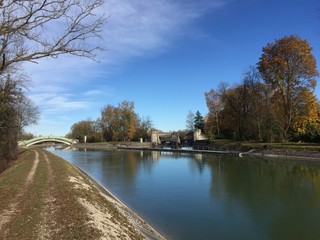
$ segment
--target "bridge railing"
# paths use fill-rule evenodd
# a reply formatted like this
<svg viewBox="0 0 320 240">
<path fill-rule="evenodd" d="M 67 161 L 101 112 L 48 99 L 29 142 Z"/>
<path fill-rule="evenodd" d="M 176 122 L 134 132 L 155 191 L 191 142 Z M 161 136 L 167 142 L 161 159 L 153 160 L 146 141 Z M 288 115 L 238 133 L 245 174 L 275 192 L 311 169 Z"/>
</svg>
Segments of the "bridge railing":
<svg viewBox="0 0 320 240">
<path fill-rule="evenodd" d="M 22 143 L 26 146 L 30 145 L 30 144 L 39 142 L 52 141 L 63 142 L 71 144 L 73 144 L 74 140 L 68 138 L 56 136 L 44 136 L 42 137 L 36 137 L 29 140 L 22 141 L 24 142 Z"/>
</svg>

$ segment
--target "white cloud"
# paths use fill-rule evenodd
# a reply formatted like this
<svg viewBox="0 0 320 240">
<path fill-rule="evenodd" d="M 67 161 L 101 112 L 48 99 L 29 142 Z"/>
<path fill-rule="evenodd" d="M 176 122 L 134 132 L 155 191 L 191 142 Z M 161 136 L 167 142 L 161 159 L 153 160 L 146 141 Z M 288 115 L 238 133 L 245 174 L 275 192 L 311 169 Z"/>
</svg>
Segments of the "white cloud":
<svg viewBox="0 0 320 240">
<path fill-rule="evenodd" d="M 66 89 L 61 86 L 56 85 L 52 84 L 48 83 L 50 84 L 42 85 L 38 85 L 40 86 L 34 85 L 33 84 L 32 91 L 34 93 L 44 93 L 42 92 L 51 93 L 64 92 L 65 90 Z"/>
<path fill-rule="evenodd" d="M 90 90 L 86 92 L 83 94 L 86 96 L 93 96 L 104 95 L 104 92 L 100 90 Z"/>
<path fill-rule="evenodd" d="M 107 12 L 110 16 L 105 28 L 104 37 L 108 51 L 105 56 L 108 62 L 118 61 L 124 58 L 143 55 L 155 51 L 160 52 L 170 45 L 171 41 L 180 36 L 188 35 L 191 28 L 185 28 L 196 19 L 200 17 L 208 11 L 222 7 L 225 3 L 219 0 L 190 2 L 186 1 L 160 0 L 138 0 L 134 1 L 130 0 L 109 0 L 106 4 Z"/>
<path fill-rule="evenodd" d="M 68 112 L 75 110 L 80 110 L 89 108 L 90 104 L 90 102 L 84 101 L 79 101 L 73 100 L 74 95 L 70 94 L 63 94 L 47 93 L 44 93 L 40 94 L 35 94 L 28 96 L 36 103 L 37 103 L 40 108 L 41 112 L 45 114 L 52 114 Z"/>
<path fill-rule="evenodd" d="M 32 74 L 32 79 L 38 84 L 49 83 L 47 82 L 65 84 L 86 81 L 89 79 L 108 76 L 113 73 L 122 62 L 133 57 L 160 53 L 168 48 L 176 38 L 184 36 L 191 36 L 198 30 L 191 25 L 194 21 L 210 11 L 216 10 L 224 6 L 227 0 L 198 0 L 200 1 L 177 0 L 107 0 L 104 7 L 105 14 L 109 16 L 104 28 L 102 40 L 94 39 L 92 43 L 101 45 L 106 51 L 98 53 L 97 59 L 102 61 L 98 63 L 85 58 L 81 58 L 68 55 L 60 56 L 56 59 L 44 59 L 38 60 L 39 64 L 29 63 L 25 64 L 25 68 Z"/>
<path fill-rule="evenodd" d="M 53 115 L 62 116 L 69 116 L 74 111 L 81 111 L 86 110 L 93 106 L 95 102 L 101 101 L 102 95 L 104 98 L 113 97 L 116 91 L 111 82 L 105 83 L 106 79 L 112 74 L 117 71 L 123 62 L 134 57 L 160 53 L 167 50 L 177 38 L 184 36 L 191 36 L 197 29 L 192 27 L 192 23 L 197 19 L 201 17 L 208 11 L 216 10 L 223 6 L 225 1 L 219 0 L 201 0 L 197 1 L 179 0 L 107 0 L 105 5 L 106 15 L 110 17 L 104 27 L 103 40 L 95 40 L 91 43 L 98 43 L 103 45 L 107 50 L 98 54 L 99 63 L 83 58 L 79 58 L 72 56 L 62 56 L 56 59 L 41 59 L 38 64 L 28 63 L 24 64 L 25 69 L 30 74 L 33 83 L 29 95 L 40 108 L 43 119 L 49 119 L 54 122 Z M 39 124 L 46 124 L 42 120 Z"/>
<path fill-rule="evenodd" d="M 93 89 L 83 92 L 78 91 L 78 93 L 73 92 L 73 93 L 67 91 L 71 91 L 70 90 L 52 85 L 48 86 L 43 86 L 38 88 L 29 95 L 30 99 L 37 104 L 41 111 L 45 115 L 49 114 L 51 115 L 69 113 L 72 111 L 82 110 L 86 110 L 91 108 L 97 105 L 96 103 L 114 95 L 114 88 L 107 86 L 100 86 L 99 89 Z"/>
</svg>

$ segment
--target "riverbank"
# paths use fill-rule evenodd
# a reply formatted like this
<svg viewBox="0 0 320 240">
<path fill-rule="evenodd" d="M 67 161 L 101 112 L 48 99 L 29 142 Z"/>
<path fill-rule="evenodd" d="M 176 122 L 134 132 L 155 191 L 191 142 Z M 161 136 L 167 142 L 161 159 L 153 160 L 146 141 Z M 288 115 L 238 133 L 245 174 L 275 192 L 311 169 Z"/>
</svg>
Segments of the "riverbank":
<svg viewBox="0 0 320 240">
<path fill-rule="evenodd" d="M 66 161 L 42 149 L 30 149 L 20 155 L 15 164 L 0 175 L 0 239 L 123 239 L 165 239 L 136 214 L 100 185 L 78 169 Z"/>
<path fill-rule="evenodd" d="M 240 145 L 241 144 L 224 144 L 208 146 L 196 149 L 171 149 L 158 147 L 156 148 L 152 147 L 151 143 L 143 143 L 143 144 L 131 142 L 125 143 L 106 143 L 94 144 L 90 143 L 73 145 L 73 147 L 81 149 L 104 150 L 102 149 L 110 150 L 114 150 L 118 149 L 125 150 L 158 151 L 166 152 L 189 153 L 222 154 L 233 155 L 237 155 L 241 157 L 246 156 L 256 156 L 260 157 L 289 159 L 296 160 L 318 162 L 320 163 L 320 146 L 316 145 L 298 144 L 270 144 L 270 145 L 258 143 L 253 145 L 253 143 Z"/>
</svg>

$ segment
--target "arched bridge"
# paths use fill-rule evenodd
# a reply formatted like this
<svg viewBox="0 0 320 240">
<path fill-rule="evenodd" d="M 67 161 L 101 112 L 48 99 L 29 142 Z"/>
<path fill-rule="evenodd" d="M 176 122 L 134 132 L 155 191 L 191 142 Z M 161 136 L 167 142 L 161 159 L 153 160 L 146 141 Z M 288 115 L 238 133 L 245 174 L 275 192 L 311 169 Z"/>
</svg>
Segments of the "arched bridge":
<svg viewBox="0 0 320 240">
<path fill-rule="evenodd" d="M 40 143 L 47 142 L 51 142 L 62 143 L 67 145 L 71 145 L 76 142 L 75 141 L 75 140 L 63 137 L 53 136 L 46 136 L 42 137 L 37 137 L 29 140 L 21 141 L 19 144 L 24 146 L 27 147 Z"/>
</svg>

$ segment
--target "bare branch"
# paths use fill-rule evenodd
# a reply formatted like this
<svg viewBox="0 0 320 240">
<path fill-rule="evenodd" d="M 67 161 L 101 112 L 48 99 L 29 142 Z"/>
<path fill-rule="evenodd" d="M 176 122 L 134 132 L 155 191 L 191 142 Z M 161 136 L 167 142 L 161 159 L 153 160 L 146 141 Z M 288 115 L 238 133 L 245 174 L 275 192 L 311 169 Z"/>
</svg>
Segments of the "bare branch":
<svg viewBox="0 0 320 240">
<path fill-rule="evenodd" d="M 99 38 L 102 31 L 102 27 L 106 20 L 104 14 L 97 14 L 104 4 L 103 0 L 43 0 L 39 1 L 0 1 L 0 56 L 5 56 L 5 61 L 2 61 L 2 71 L 9 66 L 16 63 L 28 61 L 35 62 L 39 59 L 46 57 L 55 57 L 66 53 L 96 60 L 96 52 L 103 49 L 98 46 L 92 46 L 88 41 L 93 38 Z"/>
</svg>

